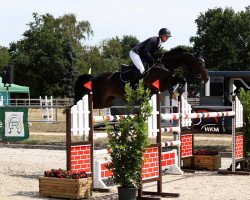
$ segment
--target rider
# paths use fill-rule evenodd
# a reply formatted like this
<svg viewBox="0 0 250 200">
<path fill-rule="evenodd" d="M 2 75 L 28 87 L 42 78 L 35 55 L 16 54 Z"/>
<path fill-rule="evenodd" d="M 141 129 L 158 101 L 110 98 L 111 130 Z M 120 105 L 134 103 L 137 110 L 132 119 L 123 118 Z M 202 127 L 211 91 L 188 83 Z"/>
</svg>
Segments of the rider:
<svg viewBox="0 0 250 200">
<path fill-rule="evenodd" d="M 132 82 L 136 82 L 138 80 L 145 70 L 142 60 L 146 62 L 150 66 L 154 65 L 157 61 L 153 56 L 153 55 L 160 47 L 162 43 L 167 41 L 170 36 L 171 38 L 171 32 L 166 28 L 161 28 L 159 31 L 158 35 L 160 36 L 156 37 L 151 37 L 144 41 L 132 47 L 129 54 L 131 59 L 138 70 L 139 70 L 140 74 L 139 73 L 133 77 L 133 78 Z"/>
<path fill-rule="evenodd" d="M 131 82 L 132 84 L 136 84 L 145 70 L 142 60 L 146 62 L 150 66 L 152 66 L 157 63 L 157 59 L 154 58 L 154 53 L 160 48 L 162 43 L 167 41 L 171 35 L 171 33 L 169 29 L 165 28 L 161 28 L 158 33 L 158 37 L 152 37 L 132 47 L 129 54 L 131 59 L 138 70 L 139 71 L 138 73 L 134 73 L 134 77 L 133 77 Z M 173 93 L 178 89 L 182 90 L 182 85 L 181 85 L 177 83 L 177 84 L 171 86 L 170 92 Z"/>
</svg>

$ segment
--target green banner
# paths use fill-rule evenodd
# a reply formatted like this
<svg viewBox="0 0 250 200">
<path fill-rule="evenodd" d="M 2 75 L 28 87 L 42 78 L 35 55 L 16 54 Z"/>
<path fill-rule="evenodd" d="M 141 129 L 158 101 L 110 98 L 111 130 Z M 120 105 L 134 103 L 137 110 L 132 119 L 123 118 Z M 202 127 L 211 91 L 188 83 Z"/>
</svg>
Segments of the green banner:
<svg viewBox="0 0 250 200">
<path fill-rule="evenodd" d="M 29 138 L 28 119 L 28 108 L 18 108 L 4 107 L 0 107 L 0 139 L 7 141 L 11 141 L 24 140 Z"/>
</svg>

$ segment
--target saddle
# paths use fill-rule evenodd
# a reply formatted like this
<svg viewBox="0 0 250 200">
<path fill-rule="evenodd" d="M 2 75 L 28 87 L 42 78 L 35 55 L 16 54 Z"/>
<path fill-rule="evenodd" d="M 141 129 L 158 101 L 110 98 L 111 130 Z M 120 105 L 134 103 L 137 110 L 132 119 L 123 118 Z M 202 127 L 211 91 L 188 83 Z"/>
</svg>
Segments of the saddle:
<svg viewBox="0 0 250 200">
<path fill-rule="evenodd" d="M 134 64 L 129 65 L 123 64 L 121 64 L 120 73 L 120 77 L 121 81 L 126 82 L 131 82 L 138 81 L 139 78 L 145 76 L 145 73 L 150 73 L 150 67 L 148 63 L 144 62 L 145 70 L 144 74 L 141 75 L 140 71 L 138 70 Z M 159 63 L 157 64 L 154 65 L 156 66 L 151 66 L 151 68 L 153 67 L 158 68 L 164 71 L 169 71 L 169 70 L 165 68 L 163 64 Z"/>
<path fill-rule="evenodd" d="M 120 73 L 120 77 L 121 81 L 126 83 L 129 82 L 133 81 L 135 78 L 139 78 L 141 76 L 140 71 L 134 66 L 136 65 L 130 64 L 132 65 L 121 64 Z"/>
</svg>

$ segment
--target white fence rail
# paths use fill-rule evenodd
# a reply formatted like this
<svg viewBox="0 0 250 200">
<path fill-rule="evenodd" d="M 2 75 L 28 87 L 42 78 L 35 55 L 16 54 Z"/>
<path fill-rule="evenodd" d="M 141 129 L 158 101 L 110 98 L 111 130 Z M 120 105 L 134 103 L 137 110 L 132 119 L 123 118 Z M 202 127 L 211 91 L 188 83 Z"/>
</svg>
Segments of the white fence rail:
<svg viewBox="0 0 250 200">
<path fill-rule="evenodd" d="M 180 107 L 181 113 L 167 113 L 161 114 L 162 120 L 177 120 L 181 119 L 181 127 L 190 127 L 192 123 L 192 119 L 200 118 L 223 117 L 235 116 L 236 120 L 236 128 L 243 126 L 243 107 L 237 96 L 235 100 L 236 106 L 236 111 L 213 112 L 203 113 L 192 113 L 192 109 L 190 104 L 183 98 L 182 98 Z M 89 117 L 88 98 L 86 94 L 81 100 L 76 104 L 78 105 L 73 106 L 71 110 L 72 118 L 72 131 L 73 135 L 84 135 L 88 139 L 89 125 Z M 157 116 L 156 101 L 156 97 L 157 96 L 153 95 L 150 101 L 150 105 L 153 107 L 152 114 L 148 119 L 148 126 L 149 136 L 152 137 L 156 136 L 157 132 Z M 105 116 L 93 116 L 93 120 L 95 123 L 102 122 L 105 120 L 110 121 L 117 121 L 123 116 L 107 115 Z M 161 129 L 169 132 L 180 132 L 180 127 L 176 127 L 169 127 Z"/>
</svg>

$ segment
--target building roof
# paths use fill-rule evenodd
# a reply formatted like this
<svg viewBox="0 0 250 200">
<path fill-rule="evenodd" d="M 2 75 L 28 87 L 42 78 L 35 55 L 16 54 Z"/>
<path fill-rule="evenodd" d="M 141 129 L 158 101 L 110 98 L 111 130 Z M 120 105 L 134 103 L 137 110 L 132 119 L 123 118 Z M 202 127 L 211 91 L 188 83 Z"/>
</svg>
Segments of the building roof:
<svg viewBox="0 0 250 200">
<path fill-rule="evenodd" d="M 250 75 L 250 71 L 209 71 L 209 76 L 212 77 L 221 77 L 236 78 L 241 78 L 248 77 L 249 79 Z"/>
</svg>

